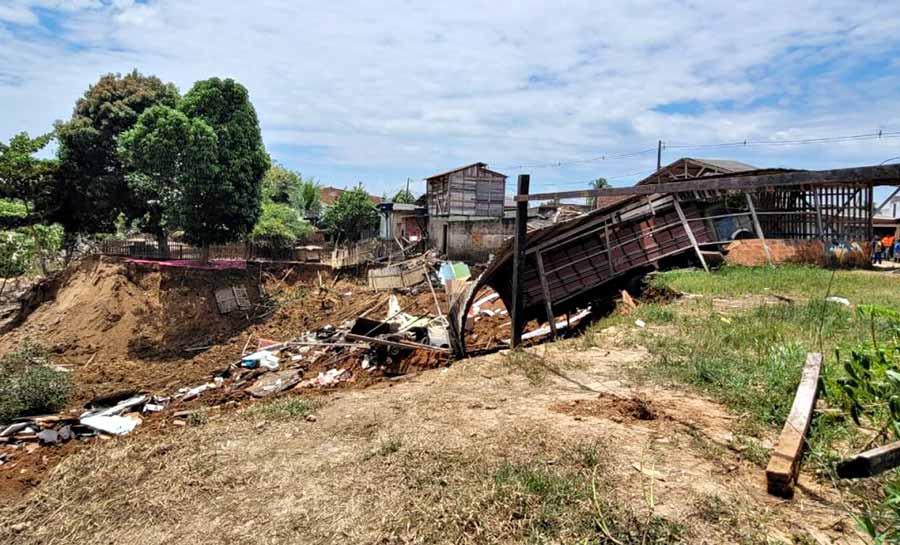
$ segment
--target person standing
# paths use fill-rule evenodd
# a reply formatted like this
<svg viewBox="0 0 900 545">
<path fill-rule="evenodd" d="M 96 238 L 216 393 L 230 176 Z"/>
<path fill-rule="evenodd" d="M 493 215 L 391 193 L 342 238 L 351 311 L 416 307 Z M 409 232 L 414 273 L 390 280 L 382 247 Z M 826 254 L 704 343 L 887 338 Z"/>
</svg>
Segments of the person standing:
<svg viewBox="0 0 900 545">
<path fill-rule="evenodd" d="M 873 258 L 872 260 L 873 264 L 882 264 L 883 252 L 884 248 L 881 240 L 876 238 L 873 242 Z"/>
</svg>

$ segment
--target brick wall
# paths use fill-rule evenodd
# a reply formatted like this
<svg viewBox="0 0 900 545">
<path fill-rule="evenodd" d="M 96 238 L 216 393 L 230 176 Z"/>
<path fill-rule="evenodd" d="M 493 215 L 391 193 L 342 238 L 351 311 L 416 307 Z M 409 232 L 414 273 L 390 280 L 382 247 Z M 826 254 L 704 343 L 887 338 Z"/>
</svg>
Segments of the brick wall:
<svg viewBox="0 0 900 545">
<path fill-rule="evenodd" d="M 766 242 L 775 263 L 802 263 L 826 265 L 824 244 L 817 240 L 767 239 Z M 761 239 L 735 240 L 726 246 L 727 254 L 725 259 L 727 263 L 746 266 L 758 266 L 767 264 L 766 256 Z"/>
</svg>

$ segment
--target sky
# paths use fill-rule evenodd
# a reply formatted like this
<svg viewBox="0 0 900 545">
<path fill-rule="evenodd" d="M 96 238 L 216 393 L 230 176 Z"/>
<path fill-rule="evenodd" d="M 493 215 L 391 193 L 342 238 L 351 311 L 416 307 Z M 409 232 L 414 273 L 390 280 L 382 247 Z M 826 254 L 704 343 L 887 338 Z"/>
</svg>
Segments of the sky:
<svg viewBox="0 0 900 545">
<path fill-rule="evenodd" d="M 265 145 L 274 160 L 328 186 L 347 187 L 361 181 L 372 194 L 393 194 L 411 180 L 414 193 L 424 192 L 423 177 L 479 160 L 510 176 L 509 193 L 516 174 L 531 173 L 532 192 L 580 189 L 601 175 L 617 186 L 631 184 L 655 170 L 657 141 L 664 140 L 663 165 L 684 156 L 741 160 L 757 166 L 820 169 L 880 163 L 900 155 L 900 1 L 749 1 L 562 1 L 416 2 L 399 0 L 322 2 L 258 0 L 247 2 L 216 0 L 0 0 L 0 140 L 24 130 L 35 135 L 49 130 L 55 120 L 69 118 L 77 98 L 104 73 L 138 70 L 174 83 L 184 93 L 195 81 L 215 76 L 233 78 L 248 88 L 259 118 Z M 772 144 L 783 141 L 871 134 L 883 137 L 800 145 Z M 748 146 L 679 148 L 747 140 Z"/>
</svg>

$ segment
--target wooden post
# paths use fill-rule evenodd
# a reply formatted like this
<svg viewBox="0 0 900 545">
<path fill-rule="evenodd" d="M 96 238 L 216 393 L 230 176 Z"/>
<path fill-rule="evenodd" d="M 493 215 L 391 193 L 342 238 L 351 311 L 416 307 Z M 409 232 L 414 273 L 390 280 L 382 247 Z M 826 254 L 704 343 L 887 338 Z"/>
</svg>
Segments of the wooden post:
<svg viewBox="0 0 900 545">
<path fill-rule="evenodd" d="M 687 235 L 697 255 L 700 260 L 702 265 L 706 272 L 709 272 L 709 268 L 696 240 L 696 239 L 684 213 L 680 205 L 679 201 L 677 197 L 673 199 L 673 203 L 680 220 Z"/>
<path fill-rule="evenodd" d="M 608 261 L 608 271 L 610 279 L 615 273 L 613 262 L 612 250 L 610 246 L 609 229 L 609 225 L 604 226 L 604 236 L 605 240 L 607 257 Z"/>
<path fill-rule="evenodd" d="M 524 326 L 523 314 L 524 306 L 524 289 L 523 280 L 526 258 L 527 214 L 528 200 L 521 200 L 517 202 L 516 215 L 516 226 L 514 242 L 513 263 L 511 326 L 512 330 L 511 341 L 511 348 L 517 348 L 521 343 Z M 530 175 L 522 174 L 518 176 L 518 196 L 527 196 L 529 192 Z"/>
<path fill-rule="evenodd" d="M 540 279 L 541 283 L 547 316 L 553 339 L 557 339 L 557 332 L 554 313 L 552 307 L 551 296 L 542 258 L 542 254 L 539 250 L 535 255 Z"/>
<path fill-rule="evenodd" d="M 745 193 L 748 206 L 757 236 L 761 240 L 768 264 L 773 265 L 773 260 L 768 246 L 760 223 L 756 212 L 752 197 L 751 197 L 750 193 Z"/>
<path fill-rule="evenodd" d="M 822 217 L 819 192 L 821 188 L 817 187 L 813 189 L 813 198 L 816 216 L 817 233 L 820 240 L 825 241 Z"/>
<path fill-rule="evenodd" d="M 800 459 L 805 442 L 805 436 L 811 422 L 817 395 L 819 378 L 822 361 L 822 353 L 808 353 L 802 372 L 801 381 L 796 392 L 792 407 L 766 469 L 767 489 L 770 494 L 786 497 L 792 497 L 799 470 Z"/>
</svg>

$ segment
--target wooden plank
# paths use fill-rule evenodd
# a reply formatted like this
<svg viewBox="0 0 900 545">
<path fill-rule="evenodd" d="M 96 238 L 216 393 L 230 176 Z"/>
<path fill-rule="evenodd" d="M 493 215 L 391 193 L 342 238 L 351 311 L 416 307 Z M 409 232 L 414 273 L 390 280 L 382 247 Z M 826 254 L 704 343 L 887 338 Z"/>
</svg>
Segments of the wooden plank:
<svg viewBox="0 0 900 545">
<path fill-rule="evenodd" d="M 849 479 L 871 477 L 900 466 L 900 441 L 872 449 L 859 454 L 852 458 L 840 462 L 837 466 L 837 473 L 839 477 Z"/>
<path fill-rule="evenodd" d="M 816 171 L 808 171 L 804 170 L 773 174 L 723 176 L 679 182 L 641 185 L 630 187 L 529 194 L 515 196 L 516 201 L 565 199 L 595 197 L 666 194 L 713 190 L 722 191 L 736 190 L 744 191 L 769 187 L 794 187 L 810 185 L 853 183 L 859 184 L 900 186 L 900 165 L 885 165 Z"/>
<path fill-rule="evenodd" d="M 551 296 L 545 271 L 542 255 L 539 251 L 536 255 L 537 266 L 543 294 L 548 321 L 549 322 L 553 340 L 557 338 L 557 330 L 555 322 L 555 317 L 552 309 Z"/>
<path fill-rule="evenodd" d="M 439 352 L 448 352 L 446 349 L 410 341 L 394 341 L 350 333 L 345 334 L 345 339 L 369 343 L 380 344 L 400 348 L 418 349 Z"/>
<path fill-rule="evenodd" d="M 673 203 L 682 225 L 702 265 L 706 272 L 710 271 L 703 253 L 700 249 L 696 239 L 683 211 L 677 198 L 673 202 Z"/>
<path fill-rule="evenodd" d="M 526 269 L 527 231 L 527 200 L 517 202 L 516 217 L 516 227 L 513 250 L 512 304 L 511 316 L 511 347 L 516 349 L 521 343 L 521 338 L 524 327 L 523 313 L 524 307 L 524 277 Z M 518 195 L 527 195 L 529 191 L 530 175 L 523 174 L 518 176 Z"/>
<path fill-rule="evenodd" d="M 819 377 L 823 359 L 821 353 L 808 353 L 800 381 L 790 413 L 773 451 L 772 456 L 766 469 L 767 487 L 769 493 L 783 497 L 792 497 L 799 471 L 801 455 L 805 444 L 805 436 L 810 425 L 818 391 Z"/>
</svg>

